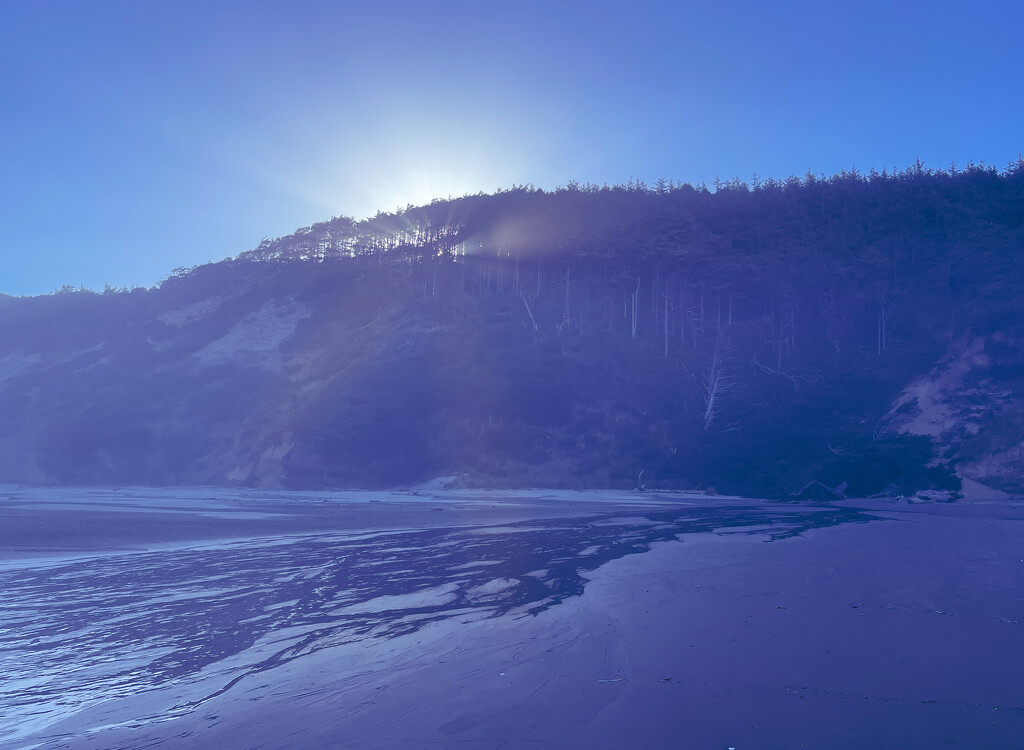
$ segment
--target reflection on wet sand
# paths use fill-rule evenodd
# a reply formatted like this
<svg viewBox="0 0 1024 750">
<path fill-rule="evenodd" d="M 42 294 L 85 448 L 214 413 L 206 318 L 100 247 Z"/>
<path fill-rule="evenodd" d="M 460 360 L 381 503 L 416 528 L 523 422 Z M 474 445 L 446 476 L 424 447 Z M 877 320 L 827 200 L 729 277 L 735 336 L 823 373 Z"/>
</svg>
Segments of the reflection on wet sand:
<svg viewBox="0 0 1024 750">
<path fill-rule="evenodd" d="M 649 550 L 651 544 L 698 533 L 737 533 L 759 535 L 770 541 L 799 535 L 809 529 L 878 519 L 851 508 L 681 506 L 669 510 L 598 513 L 586 518 L 535 520 L 491 526 L 455 526 L 415 530 L 275 536 L 146 552 L 104 554 L 67 561 L 31 562 L 0 570 L 4 599 L 0 607 L 0 662 L 5 677 L 0 694 L 7 716 L 0 718 L 0 742 L 37 730 L 92 703 L 154 689 L 171 681 L 187 680 L 210 665 L 236 656 L 237 666 L 216 690 L 171 712 L 178 715 L 232 688 L 242 678 L 336 645 L 408 634 L 435 620 L 536 614 L 584 591 L 586 575 L 608 561 Z"/>
</svg>

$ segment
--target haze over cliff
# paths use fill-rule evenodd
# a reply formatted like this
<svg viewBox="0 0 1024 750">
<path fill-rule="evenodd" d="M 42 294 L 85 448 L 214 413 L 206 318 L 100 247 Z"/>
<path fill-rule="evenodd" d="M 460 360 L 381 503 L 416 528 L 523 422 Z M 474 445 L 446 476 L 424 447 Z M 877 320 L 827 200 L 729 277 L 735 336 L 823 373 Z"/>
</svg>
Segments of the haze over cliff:
<svg viewBox="0 0 1024 750">
<path fill-rule="evenodd" d="M 465 484 L 705 488 L 777 497 L 838 487 L 847 494 L 960 489 L 961 477 L 1009 492 L 1024 492 L 1024 161 L 1000 171 L 981 165 L 935 172 L 919 164 L 905 172 L 715 185 L 715 191 L 684 185 L 570 186 L 550 193 L 528 187 L 441 201 L 357 222 L 342 216 L 265 243 L 235 259 L 174 272 L 158 289 L 63 291 L 49 296 L 0 299 L 0 481 L 22 483 L 230 484 L 295 487 L 398 486 L 451 475 Z"/>
</svg>

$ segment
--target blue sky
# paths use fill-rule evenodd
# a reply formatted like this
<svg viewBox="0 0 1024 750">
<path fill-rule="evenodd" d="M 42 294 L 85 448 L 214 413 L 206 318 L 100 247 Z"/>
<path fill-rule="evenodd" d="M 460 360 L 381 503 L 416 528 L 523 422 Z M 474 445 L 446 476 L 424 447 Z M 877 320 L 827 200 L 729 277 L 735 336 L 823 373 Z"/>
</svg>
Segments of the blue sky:
<svg viewBox="0 0 1024 750">
<path fill-rule="evenodd" d="M 302 226 L 343 213 L 358 218 L 409 203 L 529 183 L 549 189 L 573 180 L 598 184 L 662 178 L 709 184 L 714 180 L 902 167 L 919 158 L 935 168 L 981 160 L 1002 167 L 1024 149 L 1024 52 L 1019 41 L 1024 5 L 1018 2 L 578 2 L 246 2 L 4 0 L 0 5 L 0 293 L 43 294 L 60 286 L 153 285 L 175 268 L 226 258 Z"/>
</svg>

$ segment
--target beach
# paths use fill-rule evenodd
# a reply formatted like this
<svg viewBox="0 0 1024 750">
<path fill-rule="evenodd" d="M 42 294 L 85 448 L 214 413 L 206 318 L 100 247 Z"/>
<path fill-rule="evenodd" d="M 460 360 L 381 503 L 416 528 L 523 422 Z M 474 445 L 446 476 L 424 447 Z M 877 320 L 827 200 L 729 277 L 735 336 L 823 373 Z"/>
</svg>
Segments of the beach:
<svg viewBox="0 0 1024 750">
<path fill-rule="evenodd" d="M 4 526 L 2 572 L 9 595 L 2 615 L 5 674 L 15 675 L 2 696 L 1 748 L 399 748 L 855 748 L 1014 747 L 1024 738 L 1024 544 L 1024 507 L 1016 503 L 913 504 L 877 500 L 805 505 L 682 494 L 529 492 L 319 493 L 111 490 L 107 495 L 18 489 L 0 502 L 0 517 L 18 519 Z M 64 534 L 32 536 L 49 525 Z"/>
</svg>

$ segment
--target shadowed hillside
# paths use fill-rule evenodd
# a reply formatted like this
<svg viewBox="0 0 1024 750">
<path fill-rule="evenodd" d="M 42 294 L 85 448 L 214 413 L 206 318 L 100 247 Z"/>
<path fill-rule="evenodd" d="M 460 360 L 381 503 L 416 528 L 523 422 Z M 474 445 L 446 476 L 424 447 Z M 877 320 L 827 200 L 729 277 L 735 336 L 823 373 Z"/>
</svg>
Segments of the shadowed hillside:
<svg viewBox="0 0 1024 750">
<path fill-rule="evenodd" d="M 176 272 L 158 288 L 98 294 L 84 291 L 0 301 L 0 481 L 38 483 L 236 484 L 301 487 L 396 486 L 454 474 L 464 483 L 509 486 L 714 487 L 719 491 L 785 496 L 814 480 L 852 494 L 959 488 L 955 473 L 1020 492 L 1024 466 L 1024 373 L 1020 344 L 1024 339 L 1024 162 L 1002 171 L 977 166 L 935 173 L 919 164 L 903 173 L 720 184 L 714 192 L 686 185 L 571 187 L 551 193 L 528 188 L 442 201 L 358 222 L 341 217 L 270 242 L 229 261 Z"/>
</svg>

